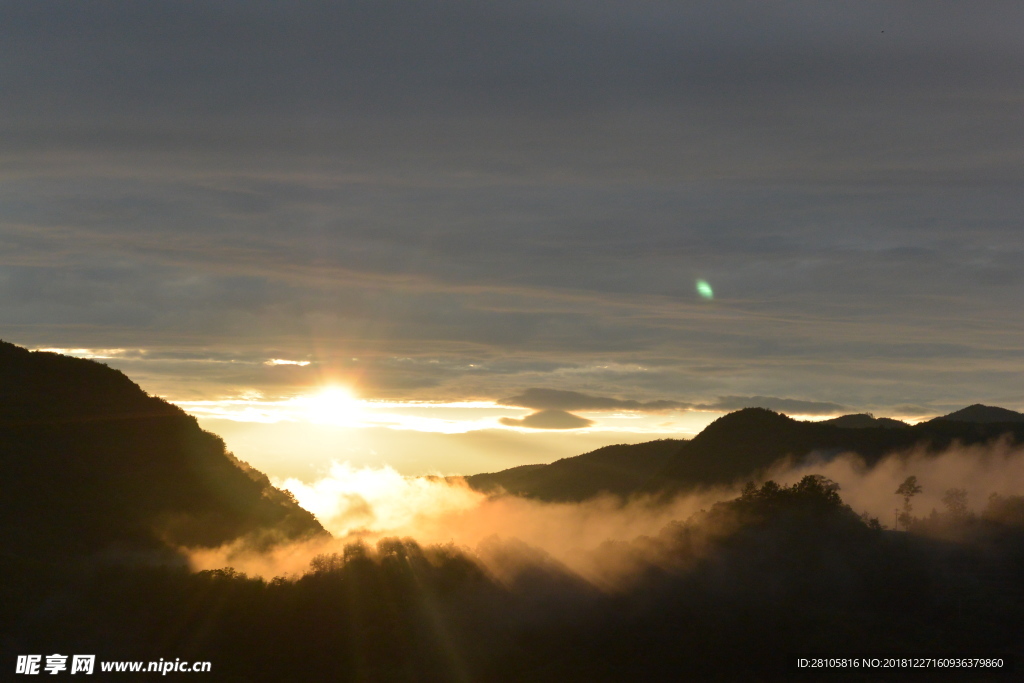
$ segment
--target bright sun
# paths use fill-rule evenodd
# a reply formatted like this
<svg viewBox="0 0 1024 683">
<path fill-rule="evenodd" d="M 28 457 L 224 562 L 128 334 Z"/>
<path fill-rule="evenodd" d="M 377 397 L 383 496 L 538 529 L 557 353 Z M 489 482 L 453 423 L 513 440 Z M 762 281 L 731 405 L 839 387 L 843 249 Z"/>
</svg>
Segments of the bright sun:
<svg viewBox="0 0 1024 683">
<path fill-rule="evenodd" d="M 361 409 L 361 402 L 349 388 L 338 386 L 331 386 L 324 389 L 319 393 L 301 398 L 306 418 L 313 422 L 325 424 L 346 424 L 355 421 Z"/>
</svg>

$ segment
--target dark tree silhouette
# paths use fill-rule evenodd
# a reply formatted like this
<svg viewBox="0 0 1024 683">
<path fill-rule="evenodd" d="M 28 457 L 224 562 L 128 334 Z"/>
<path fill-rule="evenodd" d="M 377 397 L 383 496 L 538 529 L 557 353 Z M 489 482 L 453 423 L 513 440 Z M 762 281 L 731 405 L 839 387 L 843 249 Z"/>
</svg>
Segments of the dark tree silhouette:
<svg viewBox="0 0 1024 683">
<path fill-rule="evenodd" d="M 900 485 L 895 492 L 898 495 L 903 497 L 903 509 L 898 518 L 899 522 L 904 525 L 904 529 L 908 529 L 914 520 L 912 513 L 912 498 L 916 495 L 922 492 L 922 488 L 918 483 L 916 475 L 910 475 Z"/>
</svg>

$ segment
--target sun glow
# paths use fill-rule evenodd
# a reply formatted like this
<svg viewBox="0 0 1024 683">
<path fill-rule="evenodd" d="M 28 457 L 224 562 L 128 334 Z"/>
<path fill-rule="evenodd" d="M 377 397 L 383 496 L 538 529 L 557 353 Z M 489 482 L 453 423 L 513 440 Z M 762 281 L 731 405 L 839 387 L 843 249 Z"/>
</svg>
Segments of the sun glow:
<svg viewBox="0 0 1024 683">
<path fill-rule="evenodd" d="M 342 429 L 381 429 L 450 434 L 495 430 L 531 433 L 537 430 L 507 425 L 501 418 L 522 418 L 531 410 L 482 400 L 449 402 L 412 400 L 404 401 L 363 398 L 345 385 L 332 384 L 310 393 L 290 396 L 266 396 L 254 390 L 231 397 L 200 400 L 170 400 L 198 418 L 270 424 L 281 422 L 306 423 Z M 719 414 L 694 411 L 685 411 L 671 416 L 661 413 L 645 414 L 625 411 L 609 412 L 580 412 L 583 417 L 594 421 L 598 431 L 685 436 L 696 434 Z"/>
<path fill-rule="evenodd" d="M 317 394 L 301 397 L 296 400 L 308 421 L 320 424 L 345 425 L 359 423 L 362 412 L 362 403 L 349 388 L 340 386 L 329 386 Z"/>
</svg>

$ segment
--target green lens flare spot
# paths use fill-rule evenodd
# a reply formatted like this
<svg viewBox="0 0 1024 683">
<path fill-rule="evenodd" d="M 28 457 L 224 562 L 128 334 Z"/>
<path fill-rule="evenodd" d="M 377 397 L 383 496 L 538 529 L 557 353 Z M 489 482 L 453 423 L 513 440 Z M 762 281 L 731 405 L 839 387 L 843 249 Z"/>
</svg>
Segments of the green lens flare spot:
<svg viewBox="0 0 1024 683">
<path fill-rule="evenodd" d="M 696 292 L 704 299 L 709 300 L 713 299 L 713 291 L 709 283 L 701 278 L 696 281 Z"/>
</svg>

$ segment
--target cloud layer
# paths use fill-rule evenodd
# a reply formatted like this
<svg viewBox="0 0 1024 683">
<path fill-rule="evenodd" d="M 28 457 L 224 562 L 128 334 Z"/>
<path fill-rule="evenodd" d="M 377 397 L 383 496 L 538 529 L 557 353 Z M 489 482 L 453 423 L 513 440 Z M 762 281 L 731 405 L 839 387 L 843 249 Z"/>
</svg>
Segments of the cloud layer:
<svg viewBox="0 0 1024 683">
<path fill-rule="evenodd" d="M 548 503 L 512 496 L 488 496 L 469 489 L 462 480 L 433 477 L 402 477 L 390 468 L 359 468 L 336 463 L 328 474 L 309 484 L 293 479 L 282 484 L 336 536 L 333 544 L 280 548 L 271 556 L 250 552 L 240 546 L 195 551 L 192 562 L 201 569 L 229 565 L 268 576 L 305 570 L 312 556 L 357 540 L 375 541 L 387 537 L 411 537 L 421 544 L 446 543 L 477 550 L 486 560 L 487 548 L 503 541 L 524 544 L 594 580 L 614 568 L 616 557 L 625 549 L 615 544 L 656 534 L 672 521 L 683 521 L 721 501 L 739 496 L 741 483 L 683 494 L 673 498 L 641 497 L 625 501 L 611 496 L 595 498 L 578 503 Z M 822 474 L 838 484 L 841 498 L 858 513 L 877 518 L 890 529 L 895 522 L 892 511 L 903 504 L 895 489 L 908 476 L 917 476 L 924 489 L 913 501 L 915 515 L 926 518 L 932 509 L 944 510 L 942 495 L 952 487 L 966 490 L 969 510 L 983 511 L 990 494 L 1020 495 L 1019 483 L 1024 479 L 1024 452 L 1002 441 L 991 444 L 936 453 L 916 451 L 891 454 L 869 469 L 858 456 L 849 454 L 798 464 L 781 462 L 763 477 L 784 485 L 794 484 L 809 474 Z"/>
<path fill-rule="evenodd" d="M 583 396 L 622 396 L 622 410 L 655 410 L 659 401 L 712 405 L 707 396 L 793 397 L 767 406 L 811 414 L 848 406 L 885 415 L 903 404 L 940 412 L 976 402 L 1024 407 L 1013 373 L 1020 360 L 1021 230 L 1024 133 L 1017 106 L 1024 87 L 1023 9 L 1013 4 L 821 3 L 584 3 L 307 3 L 287 10 L 267 3 L 23 3 L 0 8 L 0 139 L 0 310 L 7 339 L 30 346 L 145 349 L 148 357 L 115 359 L 171 393 L 208 394 L 248 387 L 305 386 L 329 375 L 358 380 L 368 395 L 428 399 L 515 397 L 526 386 L 581 394 L 518 396 L 536 410 L 591 410 Z M 156 359 L 161 354 L 230 357 L 239 363 L 189 366 Z M 303 373 L 259 364 L 273 358 L 310 360 Z M 698 278 L 715 288 L 713 302 L 695 294 Z"/>
</svg>

